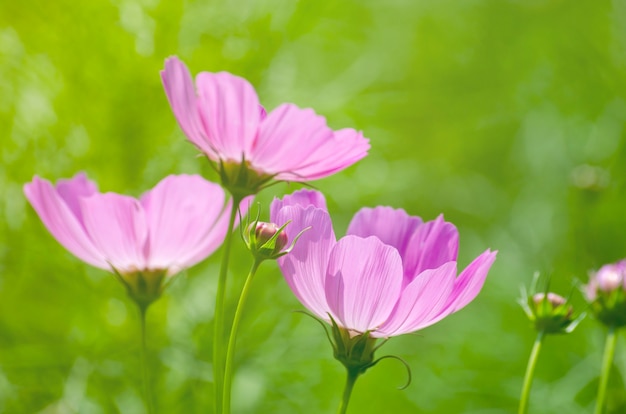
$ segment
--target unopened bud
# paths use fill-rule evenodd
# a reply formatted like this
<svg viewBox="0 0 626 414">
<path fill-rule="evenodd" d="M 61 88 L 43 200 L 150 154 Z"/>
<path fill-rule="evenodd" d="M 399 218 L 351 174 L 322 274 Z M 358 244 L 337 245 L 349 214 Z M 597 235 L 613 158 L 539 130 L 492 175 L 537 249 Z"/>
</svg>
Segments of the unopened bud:
<svg viewBox="0 0 626 414">
<path fill-rule="evenodd" d="M 283 250 L 288 243 L 288 239 L 287 235 L 282 228 L 273 223 L 259 222 L 252 222 L 248 228 L 247 235 L 247 244 L 249 248 L 255 256 L 259 256 L 264 259 L 273 259 L 283 255 Z"/>
<path fill-rule="evenodd" d="M 556 309 L 556 308 L 565 304 L 567 300 L 561 296 L 551 292 L 547 293 L 547 294 L 547 302 L 551 305 L 552 309 Z M 536 293 L 532 298 L 536 306 L 540 306 L 546 299 L 546 293 Z"/>
<path fill-rule="evenodd" d="M 564 315 L 567 317 L 571 317 L 573 310 L 571 305 L 566 306 L 567 300 L 561 296 L 551 292 L 546 293 L 536 293 L 532 298 L 535 305 L 535 309 L 541 306 L 549 305 L 549 312 L 551 313 L 564 306 L 566 311 Z M 541 311 L 545 313 L 545 310 Z"/>
<path fill-rule="evenodd" d="M 591 274 L 589 283 L 585 288 L 587 299 L 591 304 L 591 308 L 596 316 L 600 321 L 608 326 L 612 326 L 617 327 L 626 326 L 626 260 L 621 261 L 613 264 L 608 264 L 602 267 L 596 272 Z"/>
<path fill-rule="evenodd" d="M 522 290 L 522 297 L 519 302 L 535 329 L 542 334 L 564 334 L 572 332 L 578 324 L 585 316 L 584 312 L 575 316 L 573 307 L 570 305 L 569 300 L 557 294 L 547 291 L 547 287 L 544 291 L 537 291 L 537 286 L 539 279 L 539 274 L 535 273 L 529 295 L 524 287 Z"/>
<path fill-rule="evenodd" d="M 287 234 L 283 231 L 280 230 L 280 227 L 273 223 L 257 222 L 255 230 L 255 234 L 258 246 L 261 246 L 269 242 L 272 237 L 278 232 L 281 231 L 276 237 L 274 245 L 274 249 L 278 251 L 282 250 L 287 244 L 288 240 Z"/>
</svg>

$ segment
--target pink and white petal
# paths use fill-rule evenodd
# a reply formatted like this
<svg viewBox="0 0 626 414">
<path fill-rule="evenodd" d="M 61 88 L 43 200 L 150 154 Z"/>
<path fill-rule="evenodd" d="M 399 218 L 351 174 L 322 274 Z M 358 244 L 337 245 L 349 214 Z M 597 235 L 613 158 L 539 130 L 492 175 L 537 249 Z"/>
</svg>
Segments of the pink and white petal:
<svg viewBox="0 0 626 414">
<path fill-rule="evenodd" d="M 85 199 L 80 200 L 84 223 L 87 232 L 94 244 L 103 255 L 105 260 L 121 273 L 126 272 L 146 269 L 146 250 L 148 232 L 146 222 L 145 212 L 139 201 L 131 197 L 110 193 L 97 194 Z"/>
<path fill-rule="evenodd" d="M 347 236 L 339 240 L 331 252 L 330 256 L 325 284 L 326 299 L 332 313 L 337 319 L 338 324 L 348 329 L 360 332 L 375 331 L 386 321 L 393 310 L 400 296 L 403 277 L 401 257 L 396 249 L 383 243 L 375 237 L 370 237 L 365 239 L 354 236 Z"/>
<path fill-rule="evenodd" d="M 40 178 L 35 176 L 32 182 L 24 185 L 24 193 L 45 226 L 59 243 L 78 258 L 89 264 L 109 271 L 110 267 L 104 259 L 103 255 L 91 241 L 79 219 L 75 216 L 70 208 L 49 181 Z"/>
<path fill-rule="evenodd" d="M 141 203 L 145 212 L 149 231 L 147 249 L 148 259 L 147 266 L 151 269 L 166 269 L 176 265 L 181 268 L 188 267 L 207 257 L 221 244 L 226 232 L 228 215 L 225 211 L 226 196 L 223 189 L 218 185 L 207 181 L 198 175 L 170 175 L 157 184 L 154 188 L 141 197 Z"/>
<path fill-rule="evenodd" d="M 357 212 L 350 223 L 346 234 L 362 237 L 374 236 L 380 239 L 384 243 L 397 249 L 404 261 L 406 256 L 406 249 L 409 241 L 414 232 L 422 222 L 421 218 L 410 216 L 402 209 L 394 209 L 390 207 L 379 206 L 375 208 L 364 208 Z"/>
<path fill-rule="evenodd" d="M 449 298 L 452 293 L 456 276 L 456 262 L 448 262 L 436 269 L 426 270 L 419 275 L 408 285 L 404 288 L 396 307 L 388 320 L 372 336 L 379 337 L 388 337 L 416 331 L 432 324 L 444 317 L 442 313 L 448 303 Z"/>
<path fill-rule="evenodd" d="M 326 177 L 344 169 L 352 165 L 366 156 L 370 147 L 369 140 L 363 137 L 362 133 L 349 128 L 334 132 L 333 137 L 322 141 L 318 141 L 315 151 L 310 154 L 304 162 L 292 168 L 290 172 L 279 174 L 276 179 L 288 181 L 305 181 L 314 180 Z"/>
<path fill-rule="evenodd" d="M 442 214 L 437 219 L 424 223 L 418 227 L 409 241 L 406 252 L 405 261 L 405 273 L 409 278 L 409 282 L 415 276 L 428 269 L 435 269 L 450 261 L 456 261 L 458 253 L 459 237 L 456 227 L 451 223 L 445 221 Z"/>
<path fill-rule="evenodd" d="M 290 172 L 308 162 L 307 161 L 322 143 L 332 138 L 333 132 L 326 124 L 325 118 L 316 114 L 312 109 L 301 109 L 292 104 L 283 104 L 272 111 L 263 121 L 260 126 L 258 141 L 251 161 L 255 168 L 270 173 Z"/>
<path fill-rule="evenodd" d="M 321 192 L 307 189 L 302 189 L 288 195 L 286 195 L 281 199 L 275 197 L 270 206 L 270 216 L 275 216 L 281 208 L 287 205 L 291 205 L 295 206 L 298 205 L 305 208 L 311 205 L 317 208 L 327 210 L 325 198 Z"/>
<path fill-rule="evenodd" d="M 181 128 L 190 141 L 209 156 L 212 160 L 219 160 L 218 156 L 209 144 L 207 134 L 202 124 L 198 110 L 197 97 L 194 87 L 192 76 L 183 62 L 174 56 L 165 60 L 165 69 L 161 71 L 161 77 L 168 100 L 176 118 Z"/>
<path fill-rule="evenodd" d="M 326 302 L 324 284 L 330 252 L 336 241 L 329 214 L 324 210 L 309 206 L 305 208 L 298 206 L 285 206 L 276 213 L 271 215 L 271 221 L 280 225 L 289 222 L 285 229 L 288 239 L 288 243 L 292 243 L 296 236 L 304 229 L 309 227 L 296 242 L 292 250 L 286 255 L 278 259 L 278 264 L 290 288 L 303 305 L 320 318 L 327 320 L 329 308 Z"/>
<path fill-rule="evenodd" d="M 195 78 L 199 96 L 199 109 L 201 118 L 211 144 L 224 160 L 240 162 L 245 155 L 245 160 L 251 160 L 251 153 L 255 143 L 262 113 L 256 92 L 250 83 L 244 79 L 226 72 L 213 73 L 202 72 Z"/>
<path fill-rule="evenodd" d="M 182 256 L 178 263 L 169 267 L 168 275 L 174 275 L 185 269 L 194 265 L 205 259 L 217 249 L 223 242 L 227 233 L 229 217 L 232 205 L 232 199 L 229 199 L 223 209 L 222 213 L 216 218 L 215 223 L 209 234 L 201 242 L 195 250 L 190 250 L 187 255 Z M 245 197 L 240 205 L 239 213 L 242 217 L 247 213 L 248 207 L 253 197 Z M 237 216 L 235 222 L 235 229 L 239 224 L 239 217 Z"/>
<path fill-rule="evenodd" d="M 89 180 L 84 172 L 77 173 L 73 178 L 66 180 L 59 180 L 56 184 L 56 190 L 59 195 L 65 202 L 76 218 L 82 223 L 82 214 L 80 207 L 79 199 L 90 196 L 98 192 L 97 186 L 93 181 Z"/>
<path fill-rule="evenodd" d="M 481 290 L 489 270 L 496 258 L 497 251 L 491 251 L 488 249 L 480 255 L 465 268 L 458 277 L 455 282 L 454 288 L 447 306 L 450 308 L 450 312 L 455 312 L 464 307 L 474 299 Z"/>
<path fill-rule="evenodd" d="M 198 249 L 189 252 L 189 254 L 181 259 L 181 269 L 190 267 L 205 259 L 221 246 L 224 241 L 228 228 L 229 213 L 232 205 L 232 199 L 229 199 L 225 206 L 222 214 L 218 217 L 217 217 L 214 225 L 210 232 L 202 242 Z M 168 274 L 173 275 L 179 272 L 172 271 Z M 235 226 L 239 223 L 237 218 Z"/>
</svg>

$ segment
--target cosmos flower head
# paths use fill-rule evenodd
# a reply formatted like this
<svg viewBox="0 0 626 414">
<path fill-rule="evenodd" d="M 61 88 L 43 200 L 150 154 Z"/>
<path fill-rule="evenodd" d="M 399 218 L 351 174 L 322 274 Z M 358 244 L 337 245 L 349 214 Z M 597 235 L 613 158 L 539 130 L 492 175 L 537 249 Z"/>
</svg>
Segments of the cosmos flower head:
<svg viewBox="0 0 626 414">
<path fill-rule="evenodd" d="M 161 74 L 166 94 L 178 123 L 189 140 L 212 161 L 221 178 L 223 185 L 233 194 L 241 197 L 255 193 L 272 181 L 310 181 L 326 177 L 346 168 L 366 156 L 370 146 L 368 141 L 359 131 L 349 128 L 334 131 L 327 126 L 326 120 L 311 109 L 302 109 L 293 104 L 287 103 L 280 105 L 269 113 L 261 106 L 255 90 L 247 80 L 226 72 L 213 73 L 201 72 L 193 79 L 185 64 L 176 57 L 169 57 Z"/>
<path fill-rule="evenodd" d="M 480 291 L 497 253 L 487 249 L 457 275 L 458 232 L 455 227 L 441 217 L 425 223 L 418 217 L 408 215 L 404 210 L 387 207 L 363 208 L 351 220 L 346 236 L 337 240 L 323 195 L 317 191 L 301 190 L 282 199 L 275 199 L 271 206 L 271 221 L 277 223 L 291 222 L 285 229 L 288 237 L 306 227 L 312 228 L 304 233 L 291 252 L 278 260 L 283 275 L 296 296 L 315 316 L 349 332 L 351 337 L 364 334 L 374 338 L 386 338 L 416 331 L 431 325 L 466 306 Z"/>
<path fill-rule="evenodd" d="M 24 186 L 25 195 L 46 227 L 62 246 L 78 258 L 91 265 L 115 273 L 127 287 L 131 296 L 141 296 L 140 301 L 156 299 L 160 294 L 163 280 L 203 260 L 221 245 L 227 231 L 229 203 L 224 190 L 218 185 L 207 181 L 197 175 L 169 175 L 138 199 L 114 193 L 99 193 L 95 183 L 82 172 L 67 180 L 61 180 L 54 186 L 48 181 L 35 176 L 32 181 Z"/>
</svg>

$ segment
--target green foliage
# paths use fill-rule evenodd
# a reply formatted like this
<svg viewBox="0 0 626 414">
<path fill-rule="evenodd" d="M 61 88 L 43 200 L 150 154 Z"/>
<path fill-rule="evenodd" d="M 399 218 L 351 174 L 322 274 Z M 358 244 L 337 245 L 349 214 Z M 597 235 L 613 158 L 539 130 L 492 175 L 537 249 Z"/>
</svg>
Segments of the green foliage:
<svg viewBox="0 0 626 414">
<path fill-rule="evenodd" d="M 569 291 L 575 278 L 586 282 L 588 271 L 626 256 L 626 136 L 626 6 L 620 1 L 509 0 L 419 1 L 201 1 L 170 2 L 154 0 L 70 1 L 25 0 L 0 4 L 0 399 L 0 413 L 142 413 L 139 322 L 135 307 L 113 276 L 80 263 L 53 240 L 26 201 L 20 188 L 36 174 L 54 181 L 83 170 L 105 190 L 139 195 L 167 174 L 200 172 L 216 181 L 217 175 L 182 136 L 169 107 L 158 76 L 166 57 L 176 53 L 194 72 L 227 70 L 251 80 L 269 110 L 283 101 L 316 108 L 335 128 L 356 127 L 372 140 L 371 155 L 345 172 L 312 184 L 326 194 L 338 235 L 343 233 L 352 215 L 362 206 L 391 205 L 430 220 L 441 212 L 460 229 L 462 266 L 488 247 L 500 251 L 482 293 L 468 308 L 421 332 L 389 340 L 384 352 L 402 357 L 412 368 L 414 381 L 405 391 L 397 391 L 407 375 L 400 364 L 381 363 L 358 380 L 349 412 L 504 413 L 515 411 L 527 356 L 534 336 L 516 302 L 520 285 L 528 283 L 535 271 L 551 275 L 554 291 Z M 345 370 L 336 360 L 318 324 L 291 311 L 301 309 L 273 263 L 265 263 L 257 276 L 239 334 L 233 407 L 235 413 L 333 413 L 341 397 Z M 176 281 L 148 311 L 148 350 L 158 413 L 211 412 L 211 344 L 213 308 L 220 251 Z M 535 376 L 530 413 L 586 413 L 592 411 L 604 337 L 603 328 L 589 317 L 570 335 L 546 340 Z M 626 398 L 622 379 L 626 373 L 625 340 L 620 336 L 608 396 L 609 412 L 622 412 Z M 229 296 L 239 290 L 251 261 L 242 243 L 235 243 Z M 273 196 L 298 187 L 282 185 L 265 190 L 258 200 L 266 207 Z M 573 295 L 574 307 L 583 310 L 580 295 Z"/>
</svg>

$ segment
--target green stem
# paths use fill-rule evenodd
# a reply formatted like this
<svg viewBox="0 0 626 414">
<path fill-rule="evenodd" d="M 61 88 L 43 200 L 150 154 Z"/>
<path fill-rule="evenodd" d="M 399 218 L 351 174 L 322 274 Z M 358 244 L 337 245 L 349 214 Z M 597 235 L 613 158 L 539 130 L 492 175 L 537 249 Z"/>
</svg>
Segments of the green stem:
<svg viewBox="0 0 626 414">
<path fill-rule="evenodd" d="M 606 394 L 610 372 L 614 356 L 616 341 L 616 330 L 614 326 L 610 326 L 608 330 L 604 352 L 601 373 L 595 410 L 593 414 L 602 414 L 604 407 L 606 398 Z"/>
<path fill-rule="evenodd" d="M 142 378 L 144 390 L 144 396 L 148 414 L 154 413 L 154 408 L 150 385 L 149 384 L 149 374 L 147 360 L 146 333 L 146 318 L 147 306 L 139 305 L 141 329 L 141 360 Z"/>
<path fill-rule="evenodd" d="M 230 404 L 232 384 L 232 375 L 234 354 L 235 352 L 236 340 L 239 324 L 251 285 L 252 280 L 260 264 L 262 263 L 263 259 L 255 259 L 242 290 L 235 313 L 233 323 L 231 328 L 226 357 L 226 362 L 224 380 L 223 407 L 223 414 L 230 414 Z"/>
<path fill-rule="evenodd" d="M 223 246 L 224 248 L 218 282 L 214 319 L 213 358 L 213 367 L 215 390 L 215 413 L 220 414 L 222 409 L 223 377 L 224 370 L 222 344 L 224 325 L 224 308 L 226 287 L 226 283 L 233 231 L 239 205 L 241 199 L 237 197 L 233 197 L 229 223 Z"/>
<path fill-rule="evenodd" d="M 526 414 L 528 409 L 528 403 L 532 381 L 538 357 L 544 336 L 544 331 L 539 331 L 535 340 L 527 366 L 520 401 L 519 409 L 518 414 Z"/>
<path fill-rule="evenodd" d="M 338 414 L 344 414 L 347 412 L 347 408 L 349 403 L 352 391 L 359 374 L 358 370 L 354 371 L 347 369 L 347 377 L 346 381 L 342 400 L 340 406 L 338 410 Z"/>
</svg>

